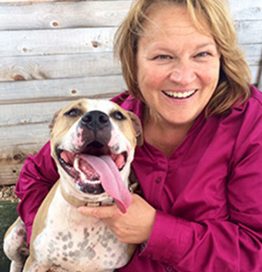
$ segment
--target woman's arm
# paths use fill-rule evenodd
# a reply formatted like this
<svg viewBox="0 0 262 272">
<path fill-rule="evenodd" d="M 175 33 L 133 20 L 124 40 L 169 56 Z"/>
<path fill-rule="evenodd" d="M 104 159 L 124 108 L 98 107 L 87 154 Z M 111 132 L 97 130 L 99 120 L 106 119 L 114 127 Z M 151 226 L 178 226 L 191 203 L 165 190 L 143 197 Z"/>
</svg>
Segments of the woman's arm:
<svg viewBox="0 0 262 272">
<path fill-rule="evenodd" d="M 225 191 L 227 207 L 227 216 L 214 218 L 201 221 L 187 221 L 162 212 L 157 212 L 150 237 L 140 254 L 161 262 L 162 261 L 169 264 L 179 271 L 253 271 L 255 272 L 262 271 L 262 152 L 262 121 L 261 110 L 254 115 L 246 115 L 245 123 L 251 124 L 248 126 L 242 126 L 238 132 L 238 136 L 236 140 L 229 169 L 228 178 L 225 184 Z"/>
<path fill-rule="evenodd" d="M 17 208 L 18 213 L 24 222 L 26 227 L 27 237 L 27 242 L 29 245 L 31 234 L 32 226 L 34 218 L 39 207 L 45 197 L 53 185 L 59 178 L 55 164 L 51 156 L 50 149 L 50 144 L 48 141 L 36 155 L 28 157 L 25 162 L 20 173 L 16 186 L 16 193 L 20 201 Z"/>
<path fill-rule="evenodd" d="M 262 271 L 262 201 L 260 196 L 262 195 L 262 179 L 260 179 L 260 184 L 249 179 L 243 186 L 242 189 L 235 192 L 235 198 L 242 202 L 237 213 L 229 204 L 229 209 L 230 217 L 223 219 L 217 219 L 198 222 L 187 221 L 159 211 L 155 212 L 155 210 L 138 195 L 133 195 L 133 201 L 126 214 L 122 214 L 118 211 L 116 206 L 110 207 L 100 207 L 96 208 L 84 207 L 79 208 L 86 216 L 94 216 L 103 220 L 109 225 L 119 240 L 128 243 L 137 244 L 142 243 L 141 249 L 139 255 L 150 259 L 173 267 L 179 271 L 210 271 L 214 272 L 227 271 L 252 271 L 257 272 Z M 229 192 L 229 198 L 234 197 Z M 248 195 L 248 200 L 244 195 Z M 244 212 L 245 207 L 248 209 Z M 234 190 L 233 186 L 230 190 Z M 253 186 L 252 190 L 249 188 Z"/>
<path fill-rule="evenodd" d="M 129 243 L 143 243 L 139 256 L 172 266 L 175 270 L 182 271 L 247 271 L 257 272 L 262 271 L 262 149 L 262 134 L 261 125 L 255 124 L 249 131 L 239 131 L 242 135 L 236 142 L 232 163 L 229 167 L 228 179 L 225 183 L 225 191 L 226 200 L 220 203 L 227 203 L 227 211 L 225 215 L 198 221 L 189 221 L 161 211 L 156 211 L 147 203 L 135 195 L 133 201 L 126 214 L 120 214 L 115 206 L 94 208 L 82 207 L 81 209 L 84 214 L 101 218 L 107 222 L 120 240 Z"/>
</svg>

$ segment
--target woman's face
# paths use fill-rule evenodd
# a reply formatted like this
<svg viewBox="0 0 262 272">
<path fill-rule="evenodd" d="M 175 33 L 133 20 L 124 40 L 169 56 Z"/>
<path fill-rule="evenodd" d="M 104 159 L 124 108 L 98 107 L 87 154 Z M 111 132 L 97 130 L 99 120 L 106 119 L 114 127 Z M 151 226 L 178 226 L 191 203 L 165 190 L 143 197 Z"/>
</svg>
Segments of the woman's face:
<svg viewBox="0 0 262 272">
<path fill-rule="evenodd" d="M 149 108 L 149 118 L 156 118 L 162 123 L 164 122 L 170 125 L 191 125 L 194 120 L 205 107 L 213 94 L 218 82 L 220 66 L 220 56 L 213 38 L 209 33 L 208 27 L 204 33 L 198 31 L 192 22 L 185 8 L 171 5 L 167 6 L 158 6 L 152 9 L 149 14 L 150 23 L 146 23 L 144 33 L 138 42 L 137 64 L 138 68 L 138 72 L 137 77 L 140 90 Z"/>
</svg>

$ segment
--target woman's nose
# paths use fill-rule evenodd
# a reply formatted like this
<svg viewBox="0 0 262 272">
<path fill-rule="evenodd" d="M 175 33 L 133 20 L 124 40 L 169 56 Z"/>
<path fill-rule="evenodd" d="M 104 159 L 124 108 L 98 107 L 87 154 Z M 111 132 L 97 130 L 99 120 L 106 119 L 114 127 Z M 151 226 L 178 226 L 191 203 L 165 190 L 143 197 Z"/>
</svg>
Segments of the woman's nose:
<svg viewBox="0 0 262 272">
<path fill-rule="evenodd" d="M 184 85 L 190 83 L 196 79 L 196 72 L 195 70 L 190 63 L 184 61 L 180 61 L 174 65 L 170 74 L 170 79 L 173 81 Z"/>
</svg>

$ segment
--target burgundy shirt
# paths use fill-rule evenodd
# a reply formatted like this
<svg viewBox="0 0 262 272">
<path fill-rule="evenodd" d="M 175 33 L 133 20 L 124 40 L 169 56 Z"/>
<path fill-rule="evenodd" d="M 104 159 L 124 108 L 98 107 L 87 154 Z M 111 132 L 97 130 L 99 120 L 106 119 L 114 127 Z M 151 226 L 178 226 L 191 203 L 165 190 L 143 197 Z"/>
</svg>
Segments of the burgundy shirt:
<svg viewBox="0 0 262 272">
<path fill-rule="evenodd" d="M 142 147 L 137 147 L 132 167 L 141 185 L 144 198 L 158 210 L 149 240 L 138 247 L 130 263 L 117 271 L 122 272 L 161 272 L 165 271 L 220 272 L 230 271 L 262 272 L 262 93 L 251 86 L 251 97 L 246 103 L 232 107 L 231 111 L 225 116 L 215 116 L 207 118 L 202 114 L 198 117 L 181 145 L 168 158 L 157 149 L 145 142 Z M 21 200 L 17 210 L 25 222 L 28 234 L 28 242 L 31 232 L 31 226 L 36 212 L 41 202 L 58 177 L 54 163 L 50 156 L 50 146 L 48 142 L 37 154 L 27 159 L 22 170 L 16 188 L 17 194 Z M 126 92 L 112 99 L 126 109 L 133 111 L 141 118 L 144 106 L 141 102 L 131 97 Z"/>
</svg>

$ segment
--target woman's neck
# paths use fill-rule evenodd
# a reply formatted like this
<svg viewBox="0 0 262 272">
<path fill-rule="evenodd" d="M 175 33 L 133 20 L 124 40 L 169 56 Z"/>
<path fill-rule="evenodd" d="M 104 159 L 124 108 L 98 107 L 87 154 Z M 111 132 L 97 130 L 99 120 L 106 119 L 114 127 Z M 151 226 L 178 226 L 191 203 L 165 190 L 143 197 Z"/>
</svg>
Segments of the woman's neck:
<svg viewBox="0 0 262 272">
<path fill-rule="evenodd" d="M 145 118 L 144 127 L 144 135 L 146 142 L 147 142 L 158 149 L 162 152 L 169 157 L 175 150 L 184 140 L 186 136 L 188 131 L 193 124 L 171 124 L 159 119 L 153 118 Z"/>
</svg>

